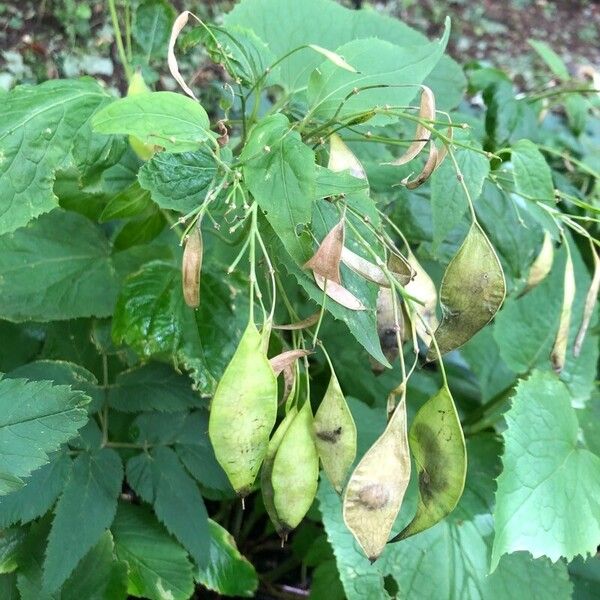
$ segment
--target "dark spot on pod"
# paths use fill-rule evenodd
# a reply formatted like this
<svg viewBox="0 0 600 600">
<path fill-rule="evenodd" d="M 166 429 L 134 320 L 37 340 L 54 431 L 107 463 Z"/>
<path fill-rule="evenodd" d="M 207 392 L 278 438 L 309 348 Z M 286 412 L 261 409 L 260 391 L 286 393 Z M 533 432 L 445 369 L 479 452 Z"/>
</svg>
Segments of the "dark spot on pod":
<svg viewBox="0 0 600 600">
<path fill-rule="evenodd" d="M 424 465 L 419 468 L 419 476 L 418 474 L 419 487 L 422 498 L 425 503 L 448 487 L 448 483 L 445 473 L 446 465 L 444 459 L 444 454 L 441 449 L 437 436 L 433 430 L 423 423 L 415 424 L 413 435 L 418 439 L 424 454 Z"/>
<path fill-rule="evenodd" d="M 389 494 L 387 489 L 381 484 L 370 484 L 362 487 L 358 494 L 358 501 L 369 510 L 377 510 L 381 509 L 387 505 L 389 501 Z"/>
<path fill-rule="evenodd" d="M 334 430 L 326 431 L 322 431 L 316 432 L 317 437 L 325 442 L 336 443 L 339 439 L 341 435 L 342 431 L 342 427 L 340 426 Z"/>
</svg>

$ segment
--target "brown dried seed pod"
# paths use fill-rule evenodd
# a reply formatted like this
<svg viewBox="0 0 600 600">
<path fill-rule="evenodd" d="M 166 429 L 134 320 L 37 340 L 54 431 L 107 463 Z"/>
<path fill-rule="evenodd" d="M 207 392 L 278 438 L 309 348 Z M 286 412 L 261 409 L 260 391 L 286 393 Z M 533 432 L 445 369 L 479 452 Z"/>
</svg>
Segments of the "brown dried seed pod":
<svg viewBox="0 0 600 600">
<path fill-rule="evenodd" d="M 309 268 L 316 274 L 323 278 L 341 285 L 340 269 L 339 268 L 344 242 L 345 234 L 344 221 L 342 218 L 329 232 L 322 241 L 315 253 L 304 265 L 304 268 Z"/>
<path fill-rule="evenodd" d="M 200 229 L 195 226 L 187 238 L 183 255 L 182 264 L 182 283 L 184 300 L 188 306 L 195 308 L 199 306 L 200 292 L 200 280 L 203 252 L 203 244 Z"/>
<path fill-rule="evenodd" d="M 573 265 L 570 252 L 567 252 L 567 256 L 564 275 L 563 301 L 559 324 L 554 344 L 551 353 L 551 362 L 555 372 L 560 373 L 564 366 L 566 358 L 566 351 L 568 342 L 572 308 L 575 297 L 576 285 Z"/>
<path fill-rule="evenodd" d="M 592 253 L 594 264 L 594 272 L 592 281 L 587 294 L 581 324 L 574 344 L 573 353 L 575 357 L 579 356 L 584 339 L 592 317 L 600 288 L 600 259 L 596 250 L 592 246 Z"/>
<path fill-rule="evenodd" d="M 411 180 L 407 177 L 401 183 L 409 189 L 415 189 L 424 183 L 431 175 L 438 165 L 438 158 L 439 154 L 437 148 L 431 140 L 429 142 L 430 146 L 429 155 L 427 160 L 421 172 L 415 178 Z"/>
<path fill-rule="evenodd" d="M 312 273 L 319 288 L 327 294 L 327 296 L 339 304 L 351 310 L 359 311 L 366 310 L 366 308 L 362 302 L 348 290 L 340 284 L 330 280 L 327 280 L 323 277 L 315 272 Z"/>
</svg>

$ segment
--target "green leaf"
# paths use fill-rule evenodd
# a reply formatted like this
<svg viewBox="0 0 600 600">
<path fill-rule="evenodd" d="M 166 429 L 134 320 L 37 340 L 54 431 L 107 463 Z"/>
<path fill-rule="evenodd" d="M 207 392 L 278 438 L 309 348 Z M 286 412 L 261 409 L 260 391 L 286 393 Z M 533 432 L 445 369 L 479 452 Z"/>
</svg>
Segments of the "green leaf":
<svg viewBox="0 0 600 600">
<path fill-rule="evenodd" d="M 199 103 L 181 94 L 170 92 L 151 92 L 144 94 L 136 95 L 116 100 L 95 114 L 92 120 L 93 129 L 99 133 L 112 134 L 133 135 L 144 143 L 159 146 L 170 152 L 182 152 L 196 150 L 213 136 L 209 130 L 210 125 L 206 112 Z"/>
<path fill-rule="evenodd" d="M 528 550 L 534 557 L 547 556 L 554 561 L 565 556 L 569 561 L 579 554 L 595 553 L 600 541 L 600 505 L 594 500 L 600 495 L 600 458 L 579 446 L 577 417 L 571 406 L 568 390 L 555 374 L 534 371 L 529 378 L 519 384 L 510 409 L 505 415 L 507 428 L 503 435 L 505 442 L 502 473 L 498 479 L 497 504 L 494 515 L 496 533 L 492 557 L 492 569 L 495 569 L 502 554 L 522 550 Z"/>
<path fill-rule="evenodd" d="M 534 200 L 541 200 L 549 204 L 554 204 L 554 188 L 551 171 L 543 155 L 532 141 L 522 138 L 511 147 L 511 160 L 514 170 L 514 179 L 516 191 L 527 199 Z"/>
<path fill-rule="evenodd" d="M 244 162 L 243 171 L 246 184 L 260 207 L 266 214 L 267 219 L 291 256 L 299 263 L 305 262 L 310 256 L 310 237 L 304 232 L 297 231 L 310 223 L 315 192 L 315 162 L 314 152 L 303 143 L 298 132 L 291 130 L 289 120 L 281 113 L 262 119 L 252 130 L 240 158 Z"/>
<path fill-rule="evenodd" d="M 116 219 L 122 219 L 139 215 L 147 211 L 152 205 L 148 191 L 141 188 L 138 182 L 133 183 L 110 199 L 104 208 L 99 219 L 100 222 L 105 222 Z"/>
<path fill-rule="evenodd" d="M 81 215 L 57 209 L 13 233 L 0 237 L 0 315 L 10 320 L 17 321 L 32 319 L 43 321 L 91 316 L 108 316 L 112 313 L 120 278 L 131 268 L 139 265 L 139 258 L 131 251 L 118 253 L 111 256 L 111 250 L 107 238 L 99 227 Z M 157 251 L 148 247 L 137 251 L 140 257 L 150 258 Z"/>
<path fill-rule="evenodd" d="M 349 194 L 368 190 L 369 185 L 367 179 L 358 178 L 352 175 L 348 171 L 335 172 L 316 164 L 316 190 L 315 194 L 317 199 L 344 194 Z"/>
<path fill-rule="evenodd" d="M 579 558 L 575 559 L 569 566 L 569 570 L 574 587 L 573 600 L 595 600 L 597 597 L 597 592 L 600 586 L 600 558 L 597 554 L 596 556 L 585 561 Z"/>
<path fill-rule="evenodd" d="M 113 241 L 113 248 L 118 251 L 125 250 L 134 246 L 144 245 L 155 239 L 163 230 L 166 224 L 166 220 L 164 216 L 156 206 L 151 205 L 148 211 L 139 217 L 125 223 Z"/>
<path fill-rule="evenodd" d="M 55 515 L 47 544 L 43 578 L 46 589 L 53 592 L 61 586 L 84 556 L 98 541 L 103 533 L 111 524 L 115 514 L 123 477 L 123 469 L 120 457 L 114 450 L 103 448 L 90 453 L 86 452 L 79 455 L 73 463 L 73 469 L 55 509 Z"/>
<path fill-rule="evenodd" d="M 128 564 L 128 593 L 154 600 L 189 600 L 193 593 L 194 588 L 191 565 L 184 550 L 155 519 L 149 509 L 127 504 L 120 504 L 111 530 L 114 537 L 117 557 Z"/>
<path fill-rule="evenodd" d="M 433 246 L 435 251 L 451 231 L 461 220 L 468 207 L 467 199 L 461 183 L 458 179 L 452 160 L 447 160 L 431 175 L 431 201 L 433 220 Z M 460 149 L 455 152 L 455 157 L 472 200 L 476 201 L 482 192 L 483 184 L 489 172 L 490 168 L 488 159 L 481 154 L 465 149 Z"/>
<path fill-rule="evenodd" d="M 316 119 L 327 120 L 336 115 L 338 119 L 344 120 L 380 105 L 403 106 L 408 105 L 416 93 L 417 87 L 431 71 L 443 54 L 449 35 L 449 21 L 447 21 L 444 34 L 440 41 L 412 47 L 403 47 L 375 38 L 354 40 L 336 48 L 336 52 L 356 69 L 359 73 L 352 73 L 341 68 L 328 61 L 324 62 L 311 74 L 308 87 L 308 97 L 311 113 Z M 361 91 L 353 96 L 352 90 L 368 87 L 375 85 L 390 86 Z M 377 116 L 371 122 L 379 124 L 389 122 L 389 117 Z M 405 87 L 393 87 L 400 85 L 410 84 Z"/>
<path fill-rule="evenodd" d="M 192 390 L 192 382 L 185 376 L 179 374 L 166 364 L 160 363 L 150 363 L 119 373 L 114 384 L 109 387 L 108 401 L 110 406 L 115 409 L 124 412 L 158 411 L 173 412 L 179 411 L 200 406 L 203 402 L 198 394 Z"/>
<path fill-rule="evenodd" d="M 0 527 L 5 527 L 20 522 L 24 524 L 45 514 L 54 504 L 64 487 L 71 470 L 72 462 L 67 455 L 60 453 L 51 458 L 50 462 L 37 469 L 25 482 L 24 486 L 18 490 L 0 497 Z"/>
<path fill-rule="evenodd" d="M 203 567 L 207 565 L 209 545 L 208 517 L 205 506 L 196 484 L 186 472 L 174 451 L 169 448 L 163 447 L 154 449 L 148 453 L 142 453 L 130 459 L 127 464 L 127 478 L 134 491 L 145 501 L 152 504 L 157 517 L 191 554 L 197 564 Z"/>
<path fill-rule="evenodd" d="M 21 544 L 25 536 L 25 531 L 20 528 L 4 529 L 0 534 L 0 574 L 3 575 L 10 573 L 16 570 L 18 566 L 18 556 Z"/>
<path fill-rule="evenodd" d="M 133 37 L 145 54 L 147 62 L 151 58 L 165 56 L 172 26 L 175 18 L 175 12 L 170 3 L 165 0 L 145 0 L 136 9 L 132 30 Z"/>
<path fill-rule="evenodd" d="M 39 353 L 42 343 L 39 334 L 35 327 L 15 324 L 5 321 L 0 321 L 0 337 L 4 342 L 0 347 L 0 372 L 8 372 L 30 361 Z"/>
<path fill-rule="evenodd" d="M 195 574 L 195 579 L 208 589 L 222 595 L 238 597 L 253 597 L 258 587 L 258 576 L 254 567 L 239 551 L 231 534 L 217 523 L 210 519 L 208 521 L 210 536 L 209 560 L 206 567 L 198 569 Z"/>
<path fill-rule="evenodd" d="M 17 586 L 17 577 L 15 573 L 0 575 L 0 596 L 5 600 L 23 600 L 20 595 Z"/>
<path fill-rule="evenodd" d="M 556 52 L 546 43 L 539 40 L 529 39 L 528 42 L 550 69 L 558 78 L 566 81 L 570 78 L 568 70 L 564 62 Z"/>
<path fill-rule="evenodd" d="M 138 174 L 139 184 L 151 193 L 152 200 L 164 209 L 171 209 L 186 214 L 196 208 L 203 202 L 210 185 L 217 173 L 217 166 L 211 152 L 206 147 L 194 152 L 186 152 L 175 155 L 163 152 L 155 154 L 153 158 L 144 164 Z"/>
<path fill-rule="evenodd" d="M 97 107 L 107 99 L 107 95 L 97 83 L 90 80 L 64 81 L 48 81 L 38 86 L 20 86 L 3 96 L 3 117 L 0 126 L 0 188 L 2 192 L 0 203 L 0 234 L 12 231 L 27 224 L 30 220 L 56 207 L 59 203 L 53 192 L 55 171 L 67 163 L 73 144 Z"/>
<path fill-rule="evenodd" d="M 73 437 L 87 421 L 87 412 L 84 406 L 90 401 L 87 396 L 66 386 L 54 386 L 49 382 L 29 382 L 23 379 L 6 379 L 0 379 L 0 495 L 17 490 L 25 484 L 21 479 L 48 461 L 48 454 Z"/>
</svg>

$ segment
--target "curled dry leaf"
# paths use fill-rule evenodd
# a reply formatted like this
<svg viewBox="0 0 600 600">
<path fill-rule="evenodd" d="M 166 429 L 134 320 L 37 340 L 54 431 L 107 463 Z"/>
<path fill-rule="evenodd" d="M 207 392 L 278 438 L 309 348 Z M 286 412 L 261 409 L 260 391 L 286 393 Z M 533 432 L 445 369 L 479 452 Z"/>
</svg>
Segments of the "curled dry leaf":
<svg viewBox="0 0 600 600">
<path fill-rule="evenodd" d="M 366 310 L 366 308 L 361 301 L 348 290 L 341 285 L 329 280 L 327 280 L 315 272 L 313 272 L 314 279 L 319 288 L 326 293 L 329 298 L 348 309 L 357 311 Z"/>
<path fill-rule="evenodd" d="M 340 136 L 334 133 L 330 137 L 330 154 L 328 164 L 328 169 L 335 172 L 348 170 L 352 176 L 362 179 L 367 179 L 366 173 L 361 163 L 354 154 L 343 141 Z"/>
<path fill-rule="evenodd" d="M 524 294 L 540 284 L 547 276 L 550 272 L 552 267 L 554 256 L 554 248 L 551 235 L 547 232 L 545 232 L 541 250 L 535 259 L 530 268 L 526 285 L 522 293 Z"/>
<path fill-rule="evenodd" d="M 286 432 L 297 414 L 297 410 L 294 405 L 289 411 L 276 429 L 269 442 L 268 447 L 261 471 L 261 491 L 266 511 L 276 530 L 280 534 L 285 530 L 279 518 L 275 509 L 274 500 L 274 494 L 271 477 L 272 477 L 273 465 L 277 451 Z"/>
<path fill-rule="evenodd" d="M 253 322 L 249 322 L 240 342 L 218 385 L 211 403 L 209 421 L 209 437 L 213 446 L 217 460 L 224 470 L 236 492 L 242 496 L 247 495 L 252 487 L 267 451 L 270 433 L 276 421 L 277 409 L 277 380 L 263 349 L 263 339 Z"/>
<path fill-rule="evenodd" d="M 286 351 L 268 360 L 276 376 L 280 374 L 288 367 L 292 366 L 299 358 L 310 355 L 311 351 L 300 349 L 296 349 L 292 350 Z"/>
<path fill-rule="evenodd" d="M 415 189 L 424 183 L 431 175 L 437 166 L 439 154 L 437 148 L 431 139 L 429 143 L 430 146 L 428 158 L 421 172 L 412 180 L 407 177 L 400 182 L 409 189 Z"/>
<path fill-rule="evenodd" d="M 442 312 L 442 320 L 434 335 L 442 355 L 463 345 L 492 319 L 504 301 L 506 288 L 504 276 L 500 262 L 490 242 L 478 223 L 473 223 L 463 243 L 445 271 L 440 288 L 440 301 Z M 435 350 L 431 346 L 426 360 L 434 360 L 436 356 Z"/>
<path fill-rule="evenodd" d="M 198 18 L 189 11 L 183 11 L 175 20 L 171 32 L 168 47 L 167 60 L 169 69 L 172 76 L 184 91 L 192 98 L 196 101 L 196 97 L 193 92 L 186 83 L 180 73 L 175 53 L 175 46 L 178 36 L 187 23 L 190 16 L 192 16 L 200 22 Z"/>
<path fill-rule="evenodd" d="M 433 331 L 438 327 L 438 322 L 436 314 L 437 300 L 437 291 L 434 283 L 412 252 L 409 255 L 408 261 L 415 273 L 413 280 L 406 284 L 405 288 L 407 293 L 421 302 L 421 304 L 412 301 L 411 308 L 416 314 L 414 325 L 418 336 L 422 340 L 426 347 L 430 347 L 431 337 L 428 331 Z"/>
<path fill-rule="evenodd" d="M 355 68 L 351 65 L 346 62 L 340 55 L 334 52 L 322 47 L 315 44 L 309 44 L 308 47 L 315 51 L 323 56 L 335 65 L 345 70 L 353 73 L 357 72 Z"/>
<path fill-rule="evenodd" d="M 200 228 L 195 226 L 187 237 L 183 254 L 182 263 L 182 283 L 184 300 L 188 306 L 195 308 L 199 306 L 200 292 L 200 281 L 203 253 L 203 244 Z"/>
<path fill-rule="evenodd" d="M 565 363 L 571 317 L 572 307 L 575 297 L 576 285 L 573 265 L 570 252 L 567 252 L 567 256 L 564 275 L 563 300 L 558 329 L 550 357 L 553 368 L 557 374 L 561 372 Z"/>
<path fill-rule="evenodd" d="M 404 154 L 395 160 L 384 164 L 396 166 L 404 165 L 416 157 L 425 147 L 431 137 L 431 130 L 419 123 L 417 126 L 414 140 Z M 435 105 L 435 98 L 431 89 L 427 86 L 421 85 L 421 93 L 419 118 L 431 121 L 435 119 L 436 110 Z"/>
<path fill-rule="evenodd" d="M 353 418 L 334 372 L 332 371 L 331 378 L 323 399 L 315 415 L 314 422 L 317 450 L 324 470 L 335 490 L 340 493 L 356 455 L 357 435 L 356 426 Z"/>
<path fill-rule="evenodd" d="M 394 412 L 384 432 L 367 452 L 354 470 L 347 485 L 343 500 L 343 515 L 344 521 L 367 556 L 371 560 L 377 559 L 385 547 L 393 525 L 401 506 L 410 478 L 411 465 L 407 437 L 406 420 L 406 404 L 404 396 Z"/>
<path fill-rule="evenodd" d="M 410 428 L 409 439 L 410 448 L 414 457 L 418 473 L 419 497 L 415 516 L 410 523 L 393 541 L 405 538 L 430 528 L 452 512 L 462 495 L 466 478 L 467 460 L 465 441 L 460 422 L 452 397 L 447 387 L 443 387 L 438 393 L 427 401 L 418 411 Z"/>
<path fill-rule="evenodd" d="M 341 285 L 340 269 L 339 268 L 344 243 L 345 233 L 344 221 L 342 218 L 329 232 L 325 237 L 317 249 L 314 255 L 304 264 L 304 268 L 308 268 L 325 279 Z"/>
<path fill-rule="evenodd" d="M 600 259 L 594 247 L 592 247 L 592 253 L 594 264 L 594 271 L 592 281 L 586 297 L 582 319 L 582 321 L 575 340 L 573 351 L 575 357 L 579 356 L 584 339 L 591 320 L 600 289 Z"/>
<path fill-rule="evenodd" d="M 312 412 L 309 399 L 303 405 L 285 432 L 276 452 L 271 475 L 271 483 L 273 490 L 273 503 L 280 526 L 279 534 L 284 537 L 299 524 L 313 503 L 317 490 L 319 470 L 319 459 L 316 447 Z"/>
<path fill-rule="evenodd" d="M 366 279 L 381 286 L 388 287 L 390 286 L 390 282 L 384 272 L 380 267 L 350 250 L 348 248 L 344 247 L 341 254 L 341 259 L 344 264 Z"/>
<path fill-rule="evenodd" d="M 274 325 L 273 328 L 280 330 L 298 330 L 307 328 L 312 326 L 318 323 L 320 316 L 320 310 L 312 315 L 296 323 L 281 325 Z"/>
</svg>

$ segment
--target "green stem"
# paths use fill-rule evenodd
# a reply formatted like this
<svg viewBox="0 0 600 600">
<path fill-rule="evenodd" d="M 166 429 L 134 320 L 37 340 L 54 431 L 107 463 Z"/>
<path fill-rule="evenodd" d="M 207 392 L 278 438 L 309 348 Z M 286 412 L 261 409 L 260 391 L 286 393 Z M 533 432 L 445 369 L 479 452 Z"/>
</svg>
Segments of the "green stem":
<svg viewBox="0 0 600 600">
<path fill-rule="evenodd" d="M 108 0 L 110 14 L 115 36 L 115 40 L 120 60 L 124 70 L 128 82 L 130 82 L 132 77 L 132 70 L 124 48 L 122 36 L 115 4 L 115 0 Z"/>
</svg>

